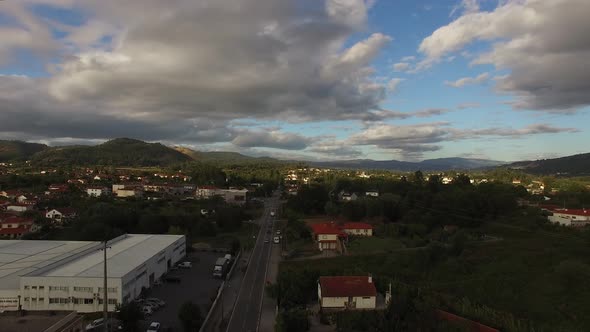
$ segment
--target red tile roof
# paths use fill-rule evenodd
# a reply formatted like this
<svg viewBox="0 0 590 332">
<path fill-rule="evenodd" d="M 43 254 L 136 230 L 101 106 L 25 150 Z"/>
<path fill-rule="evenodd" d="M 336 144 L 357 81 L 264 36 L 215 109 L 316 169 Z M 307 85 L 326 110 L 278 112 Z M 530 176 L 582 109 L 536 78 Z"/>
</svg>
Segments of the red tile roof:
<svg viewBox="0 0 590 332">
<path fill-rule="evenodd" d="M 339 236 L 346 236 L 346 234 L 341 231 L 333 222 L 329 222 L 331 223 L 321 223 L 311 224 L 310 227 L 315 235 L 320 235 L 335 234 Z"/>
<path fill-rule="evenodd" d="M 320 277 L 319 281 L 322 297 L 345 297 L 368 296 L 376 296 L 376 289 L 374 283 L 369 281 L 369 276 L 327 276 L 325 277 Z"/>
<path fill-rule="evenodd" d="M 30 229 L 26 227 L 19 227 L 15 228 L 0 228 L 0 235 L 17 235 L 24 234 L 30 232 Z"/>
<path fill-rule="evenodd" d="M 580 209 L 566 209 L 560 208 L 562 209 L 550 209 L 550 211 L 554 213 L 558 213 L 570 215 L 583 216 L 590 216 L 590 210 Z"/>
<path fill-rule="evenodd" d="M 345 223 L 342 228 L 345 229 L 373 229 L 373 226 L 367 223 L 357 222 L 348 222 L 350 223 Z"/>
<path fill-rule="evenodd" d="M 11 216 L 1 220 L 0 223 L 8 223 L 15 224 L 13 223 L 29 225 L 33 224 L 34 220 L 30 218 L 26 218 L 17 216 Z"/>
</svg>

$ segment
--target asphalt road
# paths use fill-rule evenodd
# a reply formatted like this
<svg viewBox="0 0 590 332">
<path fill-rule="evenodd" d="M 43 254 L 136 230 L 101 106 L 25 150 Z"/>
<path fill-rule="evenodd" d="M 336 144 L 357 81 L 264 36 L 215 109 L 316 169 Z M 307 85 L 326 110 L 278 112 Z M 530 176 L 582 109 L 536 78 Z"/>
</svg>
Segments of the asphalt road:
<svg viewBox="0 0 590 332">
<path fill-rule="evenodd" d="M 254 332 L 258 330 L 259 322 L 266 279 L 267 270 L 274 234 L 273 221 L 275 218 L 270 216 L 271 211 L 276 211 L 278 206 L 278 194 L 265 201 L 265 209 L 261 220 L 260 229 L 254 249 L 253 249 L 249 264 L 246 272 L 226 331 L 229 332 Z M 271 233 L 267 235 L 267 230 L 270 225 Z M 266 244 L 265 239 L 270 239 Z"/>
</svg>

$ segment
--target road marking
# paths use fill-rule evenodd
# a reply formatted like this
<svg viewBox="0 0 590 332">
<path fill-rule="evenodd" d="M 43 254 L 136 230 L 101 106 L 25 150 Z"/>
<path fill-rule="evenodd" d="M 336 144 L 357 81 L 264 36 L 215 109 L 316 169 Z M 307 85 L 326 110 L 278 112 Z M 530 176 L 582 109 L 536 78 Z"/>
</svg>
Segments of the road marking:
<svg viewBox="0 0 590 332">
<path fill-rule="evenodd" d="M 260 303 L 258 317 L 256 327 L 256 331 L 258 332 L 261 318 L 262 311 L 263 297 L 265 289 L 268 271 L 268 266 L 270 265 L 271 255 L 273 247 L 273 243 L 270 244 L 270 250 L 269 248 L 268 255 L 265 270 L 263 287 L 260 296 Z M 271 235 L 275 234 L 274 233 L 274 221 L 271 221 Z M 274 209 L 274 204 L 273 207 Z"/>
</svg>

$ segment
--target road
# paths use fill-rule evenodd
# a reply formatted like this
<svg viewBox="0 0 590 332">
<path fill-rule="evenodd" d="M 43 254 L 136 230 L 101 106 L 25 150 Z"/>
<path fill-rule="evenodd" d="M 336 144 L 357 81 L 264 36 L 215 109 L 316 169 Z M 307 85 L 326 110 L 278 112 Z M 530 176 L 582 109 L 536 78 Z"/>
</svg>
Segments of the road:
<svg viewBox="0 0 590 332">
<path fill-rule="evenodd" d="M 264 292 L 269 259 L 272 246 L 272 239 L 274 236 L 274 227 L 273 222 L 275 218 L 271 216 L 271 211 L 277 211 L 279 203 L 278 193 L 265 201 L 265 208 L 261 220 L 260 227 L 255 246 L 250 257 L 250 262 L 245 273 L 238 296 L 237 300 L 230 318 L 226 332 L 254 332 L 258 330 Z M 271 234 L 267 234 L 268 227 L 271 227 Z M 265 243 L 265 239 L 270 240 Z"/>
</svg>

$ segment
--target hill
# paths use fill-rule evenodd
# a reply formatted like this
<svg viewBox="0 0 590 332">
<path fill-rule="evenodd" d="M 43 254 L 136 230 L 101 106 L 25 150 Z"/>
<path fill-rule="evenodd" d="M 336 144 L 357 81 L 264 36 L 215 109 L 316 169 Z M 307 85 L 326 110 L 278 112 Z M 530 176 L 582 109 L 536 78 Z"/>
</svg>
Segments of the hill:
<svg viewBox="0 0 590 332">
<path fill-rule="evenodd" d="M 483 159 L 459 158 L 440 158 L 438 159 L 430 159 L 417 162 L 411 162 L 392 160 L 378 161 L 367 159 L 348 160 L 325 162 L 309 162 L 313 165 L 323 167 L 341 168 L 364 169 L 378 169 L 404 171 L 415 171 L 419 170 L 426 171 L 466 170 L 474 169 L 478 169 L 497 166 L 503 164 L 503 162 Z"/>
<path fill-rule="evenodd" d="M 101 165 L 124 166 L 160 166 L 189 161 L 192 159 L 184 154 L 159 143 L 148 143 L 138 140 L 126 138 L 117 138 L 96 146 L 82 146 L 52 147 L 35 154 L 32 159 L 33 163 L 39 165 Z"/>
<path fill-rule="evenodd" d="M 38 152 L 43 151 L 49 148 L 47 145 L 35 143 L 31 143 L 20 141 L 16 141 L 0 140 L 0 162 L 4 162 L 8 161 L 29 159 L 33 155 Z"/>
<path fill-rule="evenodd" d="M 575 175 L 590 175 L 590 153 L 583 154 L 580 154 L 558 158 L 537 160 L 533 161 L 521 161 L 509 164 L 507 167 L 513 169 L 518 169 L 528 173 L 539 174 L 552 174 Z"/>
<path fill-rule="evenodd" d="M 198 161 L 209 162 L 228 163 L 232 163 L 237 162 L 237 163 L 260 162 L 281 162 L 278 160 L 273 158 L 267 157 L 254 157 L 248 156 L 235 152 L 213 151 L 207 152 L 197 151 L 184 147 L 179 146 L 175 146 L 174 149 L 188 156 L 193 160 Z"/>
</svg>

